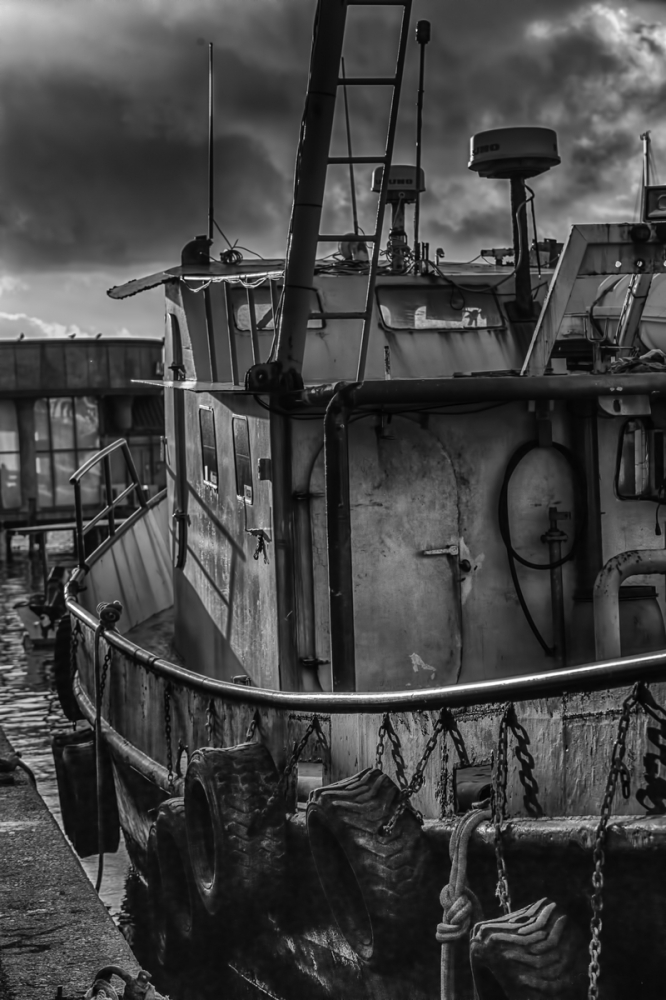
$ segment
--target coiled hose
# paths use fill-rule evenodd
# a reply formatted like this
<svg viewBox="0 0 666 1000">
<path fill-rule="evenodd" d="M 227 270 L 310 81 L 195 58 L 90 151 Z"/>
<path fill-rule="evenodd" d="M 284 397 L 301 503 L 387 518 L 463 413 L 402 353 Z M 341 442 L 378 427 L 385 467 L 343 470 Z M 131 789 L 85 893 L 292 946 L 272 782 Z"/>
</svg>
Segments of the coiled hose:
<svg viewBox="0 0 666 1000">
<path fill-rule="evenodd" d="M 511 479 L 520 462 L 533 450 L 542 446 L 536 441 L 529 441 L 520 446 L 514 453 L 506 468 L 500 492 L 498 511 L 500 534 L 506 549 L 513 584 L 522 610 L 531 629 L 547 656 L 554 656 L 555 650 L 547 644 L 533 618 L 527 605 L 518 576 L 516 562 L 535 570 L 553 570 L 563 565 L 574 557 L 586 528 L 588 513 L 586 477 L 582 465 L 573 453 L 566 447 L 556 442 L 552 442 L 551 447 L 563 456 L 572 470 L 579 514 L 571 546 L 568 552 L 556 561 L 539 563 L 527 560 L 516 551 L 512 544 L 508 503 L 508 492 Z"/>
</svg>

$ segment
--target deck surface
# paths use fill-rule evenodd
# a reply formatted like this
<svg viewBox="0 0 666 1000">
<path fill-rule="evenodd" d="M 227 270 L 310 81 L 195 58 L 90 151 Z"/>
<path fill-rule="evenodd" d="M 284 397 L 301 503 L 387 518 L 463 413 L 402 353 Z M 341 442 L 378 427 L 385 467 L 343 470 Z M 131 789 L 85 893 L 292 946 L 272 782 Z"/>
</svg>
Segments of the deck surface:
<svg viewBox="0 0 666 1000">
<path fill-rule="evenodd" d="M 96 972 L 106 965 L 115 964 L 136 976 L 139 966 L 127 943 L 94 890 L 70 845 L 25 773 L 17 770 L 14 784 L 0 786 L 0 997 L 4 1000 L 53 1000 L 60 985 L 65 997 L 80 997 L 92 985 Z M 0 758 L 12 752 L 11 746 L 0 729 Z"/>
</svg>

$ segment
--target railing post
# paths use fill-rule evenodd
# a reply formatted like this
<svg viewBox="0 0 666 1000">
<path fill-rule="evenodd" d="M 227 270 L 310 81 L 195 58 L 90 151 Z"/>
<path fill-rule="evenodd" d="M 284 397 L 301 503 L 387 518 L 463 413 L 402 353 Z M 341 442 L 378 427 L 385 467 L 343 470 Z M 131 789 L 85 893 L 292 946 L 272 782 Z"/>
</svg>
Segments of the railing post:
<svg viewBox="0 0 666 1000">
<path fill-rule="evenodd" d="M 138 496 L 139 505 L 142 507 L 146 507 L 146 501 L 133 458 L 132 457 L 127 441 L 123 439 L 122 447 L 126 462 L 131 476 L 136 487 L 136 491 Z"/>
<path fill-rule="evenodd" d="M 115 533 L 115 517 L 113 505 L 113 497 L 111 479 L 110 457 L 106 455 L 103 460 L 104 477 L 105 483 L 106 501 L 108 512 L 108 521 L 109 533 L 112 537 Z"/>
<path fill-rule="evenodd" d="M 75 532 L 78 564 L 80 568 L 86 568 L 84 543 L 83 522 L 80 481 L 75 479 L 74 484 L 76 528 Z"/>
</svg>

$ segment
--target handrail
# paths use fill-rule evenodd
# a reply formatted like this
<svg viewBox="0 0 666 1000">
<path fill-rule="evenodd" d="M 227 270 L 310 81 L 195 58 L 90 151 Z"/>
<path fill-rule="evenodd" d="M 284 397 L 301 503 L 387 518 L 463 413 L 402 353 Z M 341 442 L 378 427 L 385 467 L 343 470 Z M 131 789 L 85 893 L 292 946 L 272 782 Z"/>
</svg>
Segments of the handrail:
<svg viewBox="0 0 666 1000">
<path fill-rule="evenodd" d="M 93 455 L 70 476 L 69 482 L 73 484 L 75 493 L 77 558 L 80 568 L 86 569 L 84 536 L 107 516 L 110 537 L 116 534 L 115 509 L 132 491 L 136 491 L 140 507 L 146 507 L 146 501 L 127 440 L 121 438 L 110 444 Z M 84 525 L 81 492 L 81 479 L 101 462 L 103 462 L 104 481 L 106 498 L 106 506 Z M 114 499 L 112 489 L 110 455 L 120 449 L 132 482 Z"/>
<path fill-rule="evenodd" d="M 181 686 L 231 701 L 286 710 L 338 714 L 380 713 L 467 707 L 539 697 L 560 696 L 565 693 L 594 691 L 630 685 L 637 681 L 666 680 L 666 649 L 657 652 L 620 658 L 528 675 L 515 675 L 499 679 L 415 690 L 401 690 L 390 692 L 295 692 L 245 686 L 206 677 L 149 653 L 115 631 L 104 632 L 104 641 L 144 668 Z M 66 589 L 66 604 L 69 611 L 92 631 L 100 624 L 98 618 L 81 607 L 75 599 L 78 573 L 74 573 Z"/>
</svg>

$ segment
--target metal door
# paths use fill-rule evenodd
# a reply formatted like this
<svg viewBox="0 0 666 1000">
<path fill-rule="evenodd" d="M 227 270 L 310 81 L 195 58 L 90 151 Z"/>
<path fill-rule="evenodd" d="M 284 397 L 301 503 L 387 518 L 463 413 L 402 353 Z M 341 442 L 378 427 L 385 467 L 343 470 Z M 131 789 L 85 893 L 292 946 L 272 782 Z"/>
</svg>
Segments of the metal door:
<svg viewBox="0 0 666 1000">
<path fill-rule="evenodd" d="M 357 689 L 364 690 L 429 687 L 457 681 L 461 663 L 461 626 L 458 551 L 459 538 L 457 488 L 452 463 L 438 438 L 411 419 L 398 417 L 378 431 L 373 418 L 352 422 L 349 431 L 350 482 Z M 328 593 L 325 521 L 323 495 L 323 459 L 316 462 L 311 485 L 318 656 L 328 656 Z"/>
</svg>

